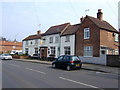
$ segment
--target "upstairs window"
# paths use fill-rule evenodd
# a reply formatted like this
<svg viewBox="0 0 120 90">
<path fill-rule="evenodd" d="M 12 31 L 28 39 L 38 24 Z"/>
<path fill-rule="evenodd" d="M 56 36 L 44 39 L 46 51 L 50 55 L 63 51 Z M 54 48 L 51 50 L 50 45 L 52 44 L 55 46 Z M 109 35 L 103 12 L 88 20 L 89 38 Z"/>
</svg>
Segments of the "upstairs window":
<svg viewBox="0 0 120 90">
<path fill-rule="evenodd" d="M 59 41 L 59 37 L 55 37 L 55 43 L 58 43 Z"/>
<path fill-rule="evenodd" d="M 38 43 L 38 39 L 35 40 L 35 45 L 39 44 Z"/>
<path fill-rule="evenodd" d="M 90 28 L 84 28 L 84 39 L 89 39 L 90 37 Z"/>
<path fill-rule="evenodd" d="M 115 34 L 115 42 L 118 42 L 118 34 Z"/>
<path fill-rule="evenodd" d="M 28 45 L 28 41 L 26 41 L 26 45 Z"/>
<path fill-rule="evenodd" d="M 49 39 L 49 43 L 53 43 L 53 37 L 50 37 Z"/>
<path fill-rule="evenodd" d="M 70 42 L 70 36 L 66 36 L 65 41 L 66 42 Z"/>
</svg>

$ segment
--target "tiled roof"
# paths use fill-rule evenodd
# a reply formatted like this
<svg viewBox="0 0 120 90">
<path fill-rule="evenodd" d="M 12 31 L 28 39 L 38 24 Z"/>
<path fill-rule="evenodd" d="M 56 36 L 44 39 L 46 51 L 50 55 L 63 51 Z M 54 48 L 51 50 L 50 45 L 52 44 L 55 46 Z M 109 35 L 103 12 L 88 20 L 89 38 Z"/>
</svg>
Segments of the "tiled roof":
<svg viewBox="0 0 120 90">
<path fill-rule="evenodd" d="M 69 25 L 67 29 L 66 27 L 66 30 L 60 35 L 62 36 L 66 35 L 70 35 L 75 34 L 76 31 L 80 28 L 80 24 L 76 24 L 74 25 Z"/>
<path fill-rule="evenodd" d="M 8 41 L 0 41 L 0 45 L 5 46 L 21 46 L 22 48 L 22 42 L 18 42 Z"/>
<path fill-rule="evenodd" d="M 35 35 L 31 35 L 27 37 L 24 39 L 23 40 L 23 41 L 36 39 L 41 39 L 42 35 L 41 34 L 37 34 Z"/>
<path fill-rule="evenodd" d="M 55 34 L 61 33 L 69 24 L 70 26 L 70 23 L 67 23 L 63 24 L 50 27 L 43 35 L 43 36 Z"/>
<path fill-rule="evenodd" d="M 102 21 L 97 18 L 95 18 L 90 16 L 86 16 L 87 19 L 87 17 L 96 24 L 99 28 L 110 31 L 114 32 L 118 32 L 114 27 L 107 22 L 103 20 Z"/>
</svg>

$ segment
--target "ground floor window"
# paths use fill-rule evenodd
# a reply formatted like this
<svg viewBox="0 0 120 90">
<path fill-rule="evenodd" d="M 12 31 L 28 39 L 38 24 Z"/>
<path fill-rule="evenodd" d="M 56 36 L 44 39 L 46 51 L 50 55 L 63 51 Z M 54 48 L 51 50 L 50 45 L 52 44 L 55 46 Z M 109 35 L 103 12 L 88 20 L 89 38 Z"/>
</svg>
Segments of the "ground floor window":
<svg viewBox="0 0 120 90">
<path fill-rule="evenodd" d="M 35 54 L 38 54 L 38 48 L 35 48 Z"/>
<path fill-rule="evenodd" d="M 55 55 L 55 47 L 50 47 L 51 49 L 51 54 Z"/>
<path fill-rule="evenodd" d="M 29 51 L 28 48 L 25 48 L 25 52 L 27 55 Z"/>
<path fill-rule="evenodd" d="M 91 56 L 89 57 L 93 56 L 93 47 L 91 46 L 84 46 L 84 56 L 89 56 L 87 57 Z"/>
<path fill-rule="evenodd" d="M 70 47 L 64 47 L 64 51 L 65 55 L 70 55 L 71 54 L 70 49 Z"/>
</svg>

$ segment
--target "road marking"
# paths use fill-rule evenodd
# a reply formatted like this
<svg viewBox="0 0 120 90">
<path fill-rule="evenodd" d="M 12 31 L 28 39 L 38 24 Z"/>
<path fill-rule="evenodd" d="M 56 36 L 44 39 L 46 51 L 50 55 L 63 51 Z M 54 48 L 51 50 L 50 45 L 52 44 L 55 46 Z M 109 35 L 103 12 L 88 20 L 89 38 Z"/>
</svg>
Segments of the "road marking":
<svg viewBox="0 0 120 90">
<path fill-rule="evenodd" d="M 105 90 L 98 87 L 91 85 L 80 82 L 69 79 L 61 77 L 58 77 L 61 79 L 72 82 L 86 86 L 93 88 L 98 88 L 96 89 Z"/>
<path fill-rule="evenodd" d="M 7 64 L 9 65 L 17 67 L 21 67 L 19 65 L 11 64 Z"/>
<path fill-rule="evenodd" d="M 25 68 L 32 71 L 38 72 L 42 74 L 46 74 L 47 73 L 36 70 L 28 68 Z"/>
</svg>

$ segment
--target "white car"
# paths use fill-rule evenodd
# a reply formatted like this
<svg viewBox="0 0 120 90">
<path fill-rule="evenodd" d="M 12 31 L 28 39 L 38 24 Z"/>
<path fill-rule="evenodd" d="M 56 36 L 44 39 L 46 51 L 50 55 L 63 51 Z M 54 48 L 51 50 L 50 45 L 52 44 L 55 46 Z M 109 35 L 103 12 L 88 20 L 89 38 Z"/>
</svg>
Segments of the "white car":
<svg viewBox="0 0 120 90">
<path fill-rule="evenodd" d="M 4 60 L 8 59 L 6 60 L 12 60 L 12 56 L 9 54 L 1 54 L 0 57 L 0 59 Z"/>
</svg>

